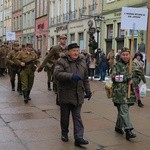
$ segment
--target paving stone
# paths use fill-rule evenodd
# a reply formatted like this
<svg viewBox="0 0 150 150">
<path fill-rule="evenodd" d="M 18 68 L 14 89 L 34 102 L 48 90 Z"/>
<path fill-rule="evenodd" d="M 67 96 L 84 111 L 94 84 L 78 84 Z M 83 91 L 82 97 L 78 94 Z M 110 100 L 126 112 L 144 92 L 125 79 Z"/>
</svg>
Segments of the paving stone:
<svg viewBox="0 0 150 150">
<path fill-rule="evenodd" d="M 44 105 L 36 105 L 36 107 L 43 111 L 51 110 L 52 109 L 59 109 L 59 107 L 55 105 L 46 105 L 42 104 Z"/>
<path fill-rule="evenodd" d="M 59 123 L 56 119 L 52 118 L 48 118 L 46 119 L 32 119 L 20 121 L 10 122 L 9 125 L 13 130 L 17 130 L 28 129 L 38 128 L 45 127 L 53 127 L 51 128 L 59 126 Z"/>
<path fill-rule="evenodd" d="M 60 137 L 60 128 L 59 128 L 56 126 L 51 127 L 49 126 L 50 127 L 37 128 L 23 129 L 14 131 L 15 133 L 24 144 L 27 143 L 33 142 L 34 141 L 38 141 L 38 142 L 47 140 L 54 139 L 57 141 Z"/>
<path fill-rule="evenodd" d="M 0 143 L 0 150 L 26 150 L 26 149 L 21 143 L 17 142 L 8 142 L 6 143 Z"/>
<path fill-rule="evenodd" d="M 1 115 L 6 114 L 14 114 L 27 113 L 35 112 L 39 112 L 40 110 L 34 107 L 28 106 L 29 105 L 25 105 L 23 106 L 10 108 L 0 109 L 0 113 Z"/>
<path fill-rule="evenodd" d="M 1 116 L 5 122 L 22 121 L 20 120 L 38 119 L 44 119 L 52 117 L 53 116 L 50 116 L 47 114 L 43 112 L 34 112 L 32 113 L 27 113 L 15 114 L 1 115 Z"/>
<path fill-rule="evenodd" d="M 1 144 L 1 143 L 8 142 L 18 142 L 18 138 L 16 136 L 12 131 L 13 130 L 9 130 L 11 129 L 5 126 L 2 127 L 0 127 L 0 146 Z"/>
<path fill-rule="evenodd" d="M 65 142 L 67 143 L 60 141 L 62 140 L 58 139 L 56 140 L 41 141 L 39 142 L 31 142 L 27 144 L 28 148 L 31 150 L 79 150 L 83 149 L 92 150 L 99 150 L 99 146 L 96 145 L 92 143 L 90 143 L 82 148 L 74 146 L 74 142 L 73 139 L 69 140 L 69 142 Z"/>
</svg>

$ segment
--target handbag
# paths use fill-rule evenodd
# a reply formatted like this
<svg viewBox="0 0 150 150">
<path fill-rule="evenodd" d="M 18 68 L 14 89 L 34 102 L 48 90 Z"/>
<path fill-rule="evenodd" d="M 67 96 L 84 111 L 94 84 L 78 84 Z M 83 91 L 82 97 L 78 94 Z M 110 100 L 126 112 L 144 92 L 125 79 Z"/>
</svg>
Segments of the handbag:
<svg viewBox="0 0 150 150">
<path fill-rule="evenodd" d="M 110 97 L 111 99 L 113 95 L 113 91 L 112 84 L 113 82 L 110 80 L 105 83 L 105 89 L 108 100 Z"/>
<path fill-rule="evenodd" d="M 142 84 L 140 87 L 140 96 L 142 97 L 146 97 L 146 92 L 147 88 L 146 84 Z"/>
</svg>

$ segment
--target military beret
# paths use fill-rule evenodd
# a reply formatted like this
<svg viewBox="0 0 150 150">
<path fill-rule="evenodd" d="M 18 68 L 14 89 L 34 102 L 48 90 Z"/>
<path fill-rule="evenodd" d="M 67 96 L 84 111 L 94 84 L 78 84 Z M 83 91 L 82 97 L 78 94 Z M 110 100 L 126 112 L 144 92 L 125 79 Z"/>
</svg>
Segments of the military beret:
<svg viewBox="0 0 150 150">
<path fill-rule="evenodd" d="M 68 45 L 68 50 L 75 48 L 79 48 L 80 47 L 76 44 L 78 43 L 72 43 Z"/>
</svg>

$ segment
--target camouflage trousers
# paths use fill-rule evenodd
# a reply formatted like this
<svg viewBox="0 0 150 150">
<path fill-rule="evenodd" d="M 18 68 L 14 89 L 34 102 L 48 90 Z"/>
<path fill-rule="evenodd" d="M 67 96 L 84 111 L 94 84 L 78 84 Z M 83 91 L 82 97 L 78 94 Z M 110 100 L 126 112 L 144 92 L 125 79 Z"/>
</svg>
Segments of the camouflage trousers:
<svg viewBox="0 0 150 150">
<path fill-rule="evenodd" d="M 129 108 L 128 104 L 118 104 L 117 106 L 118 114 L 116 123 L 116 127 L 120 129 L 124 128 L 125 130 L 128 129 L 133 129 L 132 125 L 130 121 L 129 112 Z"/>
</svg>

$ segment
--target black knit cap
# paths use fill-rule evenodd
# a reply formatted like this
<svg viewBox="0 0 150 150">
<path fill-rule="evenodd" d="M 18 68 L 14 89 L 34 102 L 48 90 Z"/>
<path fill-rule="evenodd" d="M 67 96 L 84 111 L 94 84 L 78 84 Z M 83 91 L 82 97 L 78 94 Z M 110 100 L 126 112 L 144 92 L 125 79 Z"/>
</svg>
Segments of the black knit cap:
<svg viewBox="0 0 150 150">
<path fill-rule="evenodd" d="M 80 47 L 76 44 L 78 43 L 72 43 L 68 45 L 68 50 L 75 48 L 79 48 Z"/>
</svg>

